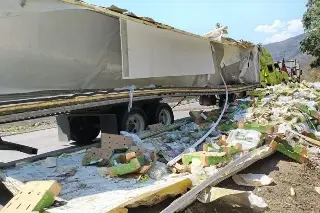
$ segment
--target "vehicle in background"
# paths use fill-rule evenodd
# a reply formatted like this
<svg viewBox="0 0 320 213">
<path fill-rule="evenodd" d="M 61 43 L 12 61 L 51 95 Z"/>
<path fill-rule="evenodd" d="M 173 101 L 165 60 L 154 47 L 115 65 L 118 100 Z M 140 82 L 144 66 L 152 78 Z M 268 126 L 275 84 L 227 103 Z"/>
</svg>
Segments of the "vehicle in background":
<svg viewBox="0 0 320 213">
<path fill-rule="evenodd" d="M 283 59 L 283 60 L 278 62 L 279 66 L 282 67 L 283 65 L 284 64 L 290 77 L 292 82 L 300 82 L 301 80 L 302 73 L 302 69 L 300 67 L 300 63 L 296 59 L 292 59 L 288 60 Z"/>
</svg>

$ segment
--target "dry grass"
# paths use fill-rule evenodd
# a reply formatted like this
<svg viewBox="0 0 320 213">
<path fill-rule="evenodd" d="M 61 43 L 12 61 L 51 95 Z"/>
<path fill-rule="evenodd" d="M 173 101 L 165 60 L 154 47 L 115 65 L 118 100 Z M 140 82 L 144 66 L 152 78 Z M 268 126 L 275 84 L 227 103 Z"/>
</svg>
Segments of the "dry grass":
<svg viewBox="0 0 320 213">
<path fill-rule="evenodd" d="M 311 69 L 307 71 L 304 71 L 306 72 L 302 75 L 302 79 L 310 82 L 315 82 L 320 81 L 320 68 L 314 68 L 312 69 Z"/>
</svg>

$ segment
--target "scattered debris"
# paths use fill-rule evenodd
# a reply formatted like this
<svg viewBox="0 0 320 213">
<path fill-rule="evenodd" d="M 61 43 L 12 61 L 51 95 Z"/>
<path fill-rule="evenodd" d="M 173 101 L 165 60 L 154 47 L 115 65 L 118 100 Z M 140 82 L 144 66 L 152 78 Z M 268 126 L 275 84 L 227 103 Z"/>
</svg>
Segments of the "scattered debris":
<svg viewBox="0 0 320 213">
<path fill-rule="evenodd" d="M 56 161 L 57 158 L 55 157 L 48 157 L 43 161 L 43 165 L 48 168 L 52 168 L 56 167 L 57 164 Z"/>
<path fill-rule="evenodd" d="M 257 207 L 260 208 L 264 209 L 268 206 L 262 198 L 257 196 L 251 192 L 249 191 L 244 191 L 228 189 L 224 188 L 214 187 L 210 187 L 210 188 L 205 190 L 201 192 L 197 199 L 201 202 L 203 203 L 207 203 L 212 202 L 218 199 L 220 199 L 227 202 L 232 204 L 236 204 L 242 206 L 247 206 L 253 208 Z"/>
<path fill-rule="evenodd" d="M 227 163 L 231 161 L 231 158 L 224 152 L 196 152 L 194 153 L 190 153 L 184 154 L 182 160 L 183 164 L 188 165 L 194 160 L 192 159 L 197 159 L 201 161 L 201 162 L 204 166 L 208 166 Z"/>
<path fill-rule="evenodd" d="M 269 156 L 275 152 L 269 147 L 265 145 L 243 155 L 235 159 L 225 166 L 223 167 L 216 173 L 212 176 L 209 177 L 198 185 L 194 187 L 189 191 L 173 202 L 166 208 L 161 213 L 169 213 L 178 211 L 183 209 L 189 205 L 194 201 L 193 198 L 197 197 L 198 194 L 210 185 L 210 186 L 214 186 L 222 181 L 235 174 L 257 161 Z"/>
<path fill-rule="evenodd" d="M 282 138 L 277 137 L 270 143 L 270 147 L 275 150 L 276 150 L 289 157 L 297 161 L 298 162 L 302 163 L 306 162 L 307 158 L 307 150 L 305 146 L 297 144 L 293 142 L 291 144 L 287 141 L 280 139 Z"/>
<path fill-rule="evenodd" d="M 305 82 L 300 84 L 278 85 L 250 92 L 250 98 L 238 100 L 229 106 L 228 110 L 214 109 L 210 111 L 190 111 L 190 120 L 186 119 L 176 124 L 169 125 L 155 124 L 137 135 L 124 132 L 120 135 L 106 135 L 101 143 L 101 148 L 92 148 L 83 153 L 71 154 L 67 156 L 58 158 L 52 157 L 46 159 L 40 163 L 22 165 L 21 168 L 29 168 L 35 164 L 42 172 L 38 175 L 32 174 L 25 169 L 23 181 L 33 180 L 35 177 L 47 179 L 54 177 L 58 179 L 62 186 L 62 196 L 72 194 L 69 203 L 63 208 L 51 208 L 47 212 L 66 212 L 76 205 L 80 206 L 84 203 L 93 203 L 92 194 L 99 193 L 99 208 L 108 211 L 127 212 L 128 208 L 143 205 L 149 206 L 157 203 L 169 196 L 183 195 L 162 211 L 163 213 L 181 210 L 197 199 L 204 203 L 212 202 L 217 199 L 221 199 L 229 203 L 264 209 L 268 206 L 264 199 L 270 204 L 268 199 L 255 190 L 261 197 L 257 196 L 252 192 L 213 187 L 230 176 L 238 186 L 263 186 L 272 185 L 261 189 L 272 187 L 273 179 L 269 177 L 267 172 L 262 172 L 242 174 L 240 172 L 251 164 L 276 152 L 288 157 L 301 164 L 314 165 L 313 169 L 319 169 L 320 125 L 320 92 L 316 90 L 312 84 Z M 300 190 L 293 182 L 289 195 L 296 196 L 294 188 Z M 105 204 L 110 196 L 115 199 Z M 315 187 L 316 192 L 320 194 L 320 187 Z M 215 122 L 218 118 L 222 120 L 219 125 Z M 90 176 L 96 178 L 90 183 Z M 70 182 L 73 187 L 67 187 Z M 284 190 L 291 187 L 287 185 Z M 82 198 L 76 198 L 81 194 Z M 81 211 L 87 211 L 86 207 Z"/>
<path fill-rule="evenodd" d="M 107 167 L 98 167 L 97 170 L 98 174 L 102 177 L 106 178 L 109 174 L 109 171 Z"/>
<path fill-rule="evenodd" d="M 291 196 L 295 196 L 296 195 L 294 190 L 292 186 L 290 189 L 290 194 Z"/>
<path fill-rule="evenodd" d="M 165 164 L 161 162 L 157 161 L 153 166 L 148 172 L 148 173 L 150 177 L 151 178 L 156 180 L 160 180 L 160 179 L 168 174 L 168 169 L 166 165 L 167 164 Z"/>
<path fill-rule="evenodd" d="M 264 200 L 264 199 L 258 196 L 257 196 L 251 192 L 249 192 L 249 194 L 248 198 L 252 207 L 253 206 L 263 209 L 264 209 L 268 207 L 267 203 Z"/>
<path fill-rule="evenodd" d="M 250 173 L 248 174 L 237 174 L 233 176 L 232 177 L 232 178 L 236 184 L 246 186 L 263 186 L 270 185 L 273 181 L 273 179 L 263 174 L 254 174 Z"/>
<path fill-rule="evenodd" d="M 105 139 L 106 137 L 106 141 L 102 141 L 101 144 L 101 148 L 96 148 L 94 147 L 90 149 L 86 152 L 86 156 L 83 158 L 82 165 L 85 165 L 84 166 L 98 163 L 101 166 L 106 165 L 111 157 L 114 153 L 115 151 L 123 149 L 127 149 L 131 146 L 132 146 L 133 141 L 131 137 L 123 136 L 118 135 L 106 134 Z"/>
<path fill-rule="evenodd" d="M 59 174 L 55 176 L 58 177 L 66 178 L 74 176 L 77 172 L 77 167 L 61 166 L 63 167 L 60 167 L 55 170 L 55 171 Z"/>
<path fill-rule="evenodd" d="M 234 145 L 237 144 L 241 144 L 243 150 L 248 150 L 253 149 L 261 145 L 262 141 L 262 135 L 260 132 L 253 130 L 249 130 L 238 129 L 234 130 L 231 130 L 229 134 L 229 136 L 226 142 L 228 144 Z"/>
<path fill-rule="evenodd" d="M 111 177 L 124 175 L 132 173 L 146 174 L 151 167 L 153 166 L 156 161 L 157 157 L 156 158 L 156 153 L 151 151 L 140 149 L 137 147 L 131 147 L 123 153 L 116 153 L 109 159 L 108 160 L 109 164 L 108 170 Z"/>
<path fill-rule="evenodd" d="M 149 180 L 149 176 L 147 174 L 143 174 L 139 176 L 137 180 L 137 181 L 141 183 L 145 182 Z"/>
<path fill-rule="evenodd" d="M 320 194 L 320 187 L 315 187 L 315 191 L 319 194 Z"/>
</svg>

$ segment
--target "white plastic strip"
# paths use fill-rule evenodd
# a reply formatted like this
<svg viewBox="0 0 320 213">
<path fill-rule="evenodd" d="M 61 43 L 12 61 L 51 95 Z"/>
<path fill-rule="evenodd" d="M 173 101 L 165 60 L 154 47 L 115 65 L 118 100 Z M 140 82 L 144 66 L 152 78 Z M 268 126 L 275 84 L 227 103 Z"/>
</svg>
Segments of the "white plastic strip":
<svg viewBox="0 0 320 213">
<path fill-rule="evenodd" d="M 129 90 L 129 96 L 130 100 L 128 104 L 128 111 L 129 113 L 133 105 L 133 95 L 134 91 L 136 88 L 136 86 L 135 85 L 131 85 L 133 86 L 129 86 L 120 88 L 113 89 L 116 91 L 120 91 Z"/>
<path fill-rule="evenodd" d="M 212 123 L 212 125 L 208 132 L 196 142 L 191 146 L 189 147 L 182 153 L 167 163 L 168 166 L 172 166 L 179 161 L 182 157 L 184 153 L 188 153 L 190 149 L 191 150 L 192 150 L 202 143 L 216 128 L 220 121 L 221 121 L 222 117 L 223 116 L 228 104 L 228 89 L 225 81 L 223 77 L 221 72 L 220 71 L 220 76 L 224 84 L 226 91 L 226 98 L 224 107 L 217 121 Z"/>
</svg>

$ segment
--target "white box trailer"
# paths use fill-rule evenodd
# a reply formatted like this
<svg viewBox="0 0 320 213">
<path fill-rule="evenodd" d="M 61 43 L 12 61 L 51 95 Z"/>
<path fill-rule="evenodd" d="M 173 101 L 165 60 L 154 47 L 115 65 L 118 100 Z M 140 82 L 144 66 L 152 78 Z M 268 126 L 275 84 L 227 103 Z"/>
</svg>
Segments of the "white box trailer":
<svg viewBox="0 0 320 213">
<path fill-rule="evenodd" d="M 0 25 L 1 29 L 0 40 L 0 123 L 10 122 L 37 117 L 59 114 L 58 122 L 63 132 L 68 132 L 66 139 L 90 141 L 97 136 L 101 129 L 100 115 L 115 114 L 120 129 L 134 132 L 143 130 L 148 124 L 160 122 L 168 124 L 174 120 L 171 108 L 167 104 L 158 102 L 164 97 L 202 96 L 214 104 L 214 95 L 224 93 L 224 88 L 220 75 L 220 71 L 230 88 L 231 93 L 241 92 L 255 88 L 259 83 L 259 52 L 257 47 L 250 43 L 225 40 L 220 42 L 179 30 L 159 23 L 149 18 L 138 17 L 114 6 L 107 8 L 87 4 L 81 1 L 67 0 L 1 0 L 0 5 Z M 143 89 L 127 92 L 114 89 L 131 86 Z M 128 101 L 134 107 L 127 111 Z M 147 85 L 154 85 L 154 87 L 145 89 Z"/>
</svg>

